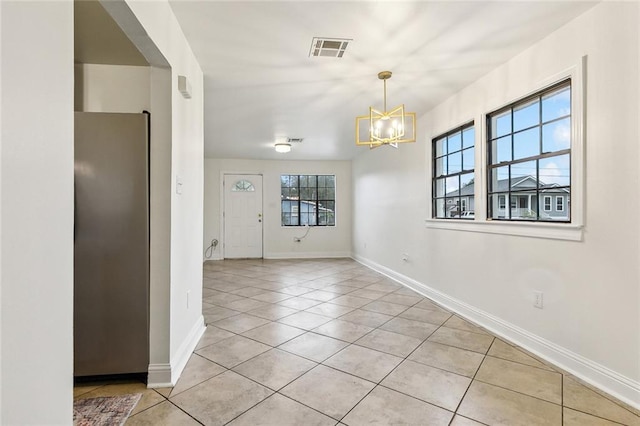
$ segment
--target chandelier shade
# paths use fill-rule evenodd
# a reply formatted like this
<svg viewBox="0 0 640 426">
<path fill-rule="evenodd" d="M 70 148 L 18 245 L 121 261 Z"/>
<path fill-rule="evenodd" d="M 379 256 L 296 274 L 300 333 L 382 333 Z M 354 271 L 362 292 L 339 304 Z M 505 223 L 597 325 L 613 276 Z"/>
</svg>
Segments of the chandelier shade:
<svg viewBox="0 0 640 426">
<path fill-rule="evenodd" d="M 386 92 L 386 80 L 391 77 L 391 71 L 383 71 L 378 74 L 378 78 L 384 81 L 384 110 L 380 111 L 373 107 L 369 107 L 369 115 L 356 117 L 356 145 L 365 145 L 371 148 L 375 148 L 382 145 L 390 145 L 396 147 L 398 143 L 415 142 L 415 113 L 405 112 L 404 104 L 387 111 Z"/>
</svg>

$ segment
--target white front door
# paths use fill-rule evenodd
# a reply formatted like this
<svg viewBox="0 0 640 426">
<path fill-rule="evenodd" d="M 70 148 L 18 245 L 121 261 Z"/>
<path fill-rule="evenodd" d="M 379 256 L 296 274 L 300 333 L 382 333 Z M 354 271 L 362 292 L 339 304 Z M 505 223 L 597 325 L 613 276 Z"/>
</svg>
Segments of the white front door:
<svg viewBox="0 0 640 426">
<path fill-rule="evenodd" d="M 223 182 L 224 188 L 224 258 L 259 258 L 263 257 L 262 240 L 263 232 L 262 201 L 262 175 L 237 175 L 225 174 Z"/>
</svg>

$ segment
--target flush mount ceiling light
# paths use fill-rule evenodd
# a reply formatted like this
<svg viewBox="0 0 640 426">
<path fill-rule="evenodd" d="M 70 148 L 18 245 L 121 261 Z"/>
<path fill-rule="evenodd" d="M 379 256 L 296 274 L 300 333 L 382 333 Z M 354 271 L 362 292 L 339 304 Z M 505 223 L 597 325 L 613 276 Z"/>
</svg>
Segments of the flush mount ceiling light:
<svg viewBox="0 0 640 426">
<path fill-rule="evenodd" d="M 282 137 L 276 139 L 276 143 L 274 145 L 276 151 L 280 153 L 286 153 L 291 151 L 292 144 L 301 144 L 305 138 L 296 138 Z"/>
<path fill-rule="evenodd" d="M 356 117 L 356 145 L 360 146 L 364 145 L 368 146 L 372 149 L 384 145 L 389 145 L 397 148 L 398 143 L 415 142 L 415 113 L 407 112 L 404 111 L 404 104 L 387 111 L 387 102 L 386 81 L 391 78 L 392 74 L 389 70 L 378 73 L 378 78 L 384 81 L 384 98 L 383 111 L 379 111 L 373 107 L 369 108 L 370 112 L 369 115 Z"/>
<path fill-rule="evenodd" d="M 278 142 L 274 144 L 276 152 L 281 153 L 287 153 L 291 151 L 291 143 L 287 142 Z"/>
</svg>

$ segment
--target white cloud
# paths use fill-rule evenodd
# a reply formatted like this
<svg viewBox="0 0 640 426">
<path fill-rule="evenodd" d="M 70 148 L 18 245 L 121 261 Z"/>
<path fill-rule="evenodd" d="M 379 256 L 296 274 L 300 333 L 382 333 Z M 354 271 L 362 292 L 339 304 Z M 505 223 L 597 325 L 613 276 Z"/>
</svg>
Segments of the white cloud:
<svg viewBox="0 0 640 426">
<path fill-rule="evenodd" d="M 569 125 L 564 122 L 557 125 L 554 130 L 553 135 L 553 139 L 556 144 L 563 147 L 570 143 L 571 134 Z"/>
</svg>

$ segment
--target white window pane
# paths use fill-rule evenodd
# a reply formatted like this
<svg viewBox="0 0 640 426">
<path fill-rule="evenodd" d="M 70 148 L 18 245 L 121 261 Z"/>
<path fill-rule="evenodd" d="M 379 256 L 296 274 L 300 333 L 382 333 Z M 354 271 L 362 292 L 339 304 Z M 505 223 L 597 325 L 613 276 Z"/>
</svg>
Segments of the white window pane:
<svg viewBox="0 0 640 426">
<path fill-rule="evenodd" d="M 494 194 L 489 197 L 490 217 L 494 219 L 508 219 L 508 211 L 506 208 L 506 202 L 507 194 Z"/>
<path fill-rule="evenodd" d="M 440 179 L 436 179 L 435 184 L 435 196 L 437 197 L 441 197 L 445 195 L 445 180 L 446 179 L 442 178 Z"/>
<path fill-rule="evenodd" d="M 466 173 L 461 175 L 460 176 L 460 184 L 461 188 L 466 188 L 471 186 L 471 193 L 473 194 L 474 173 Z"/>
<path fill-rule="evenodd" d="M 444 218 L 446 217 L 445 200 L 441 198 L 440 199 L 436 199 L 436 207 L 435 205 L 436 211 L 436 217 L 439 218 Z"/>
<path fill-rule="evenodd" d="M 535 156 L 540 155 L 539 126 L 525 131 L 514 134 L 514 160 Z"/>
<path fill-rule="evenodd" d="M 558 186 L 570 186 L 570 157 L 569 153 L 564 155 L 551 157 L 539 160 L 539 178 L 541 187 L 551 186 L 549 185 Z"/>
<path fill-rule="evenodd" d="M 435 141 L 435 157 L 439 157 L 447 153 L 446 140 L 446 138 L 442 138 Z"/>
<path fill-rule="evenodd" d="M 444 180 L 446 180 L 446 186 L 445 188 L 447 197 L 448 196 L 456 196 L 460 194 L 458 194 L 459 184 L 459 177 L 457 176 L 451 176 L 453 177 L 448 177 Z"/>
<path fill-rule="evenodd" d="M 457 132 L 447 137 L 448 152 L 450 153 L 461 150 L 462 144 L 461 132 Z"/>
<path fill-rule="evenodd" d="M 540 118 L 539 110 L 540 106 L 539 101 L 536 99 L 525 104 L 515 107 L 513 113 L 514 127 L 513 131 L 516 132 L 520 130 L 534 126 L 539 124 Z"/>
<path fill-rule="evenodd" d="M 510 175 L 511 179 L 511 190 L 522 190 L 531 188 L 535 189 L 537 186 L 537 181 L 536 177 L 537 173 L 536 168 L 536 160 L 511 165 Z"/>
<path fill-rule="evenodd" d="M 509 183 L 508 185 L 509 177 L 509 166 L 505 166 L 492 169 L 491 173 L 492 177 L 491 182 L 491 192 L 503 192 L 508 191 Z"/>
<path fill-rule="evenodd" d="M 571 144 L 571 126 L 570 117 L 547 124 L 543 126 L 543 152 L 546 153 L 569 149 Z"/>
<path fill-rule="evenodd" d="M 446 157 L 441 157 L 436 159 L 436 166 L 435 175 L 436 177 L 441 176 L 446 173 L 447 167 L 447 157 L 445 156 Z"/>
<path fill-rule="evenodd" d="M 475 145 L 475 131 L 474 127 L 471 127 L 466 129 L 462 132 L 463 148 L 467 148 L 472 147 Z"/>
<path fill-rule="evenodd" d="M 458 173 L 463 170 L 462 169 L 462 154 L 460 151 L 453 154 L 449 154 L 448 157 L 448 174 Z"/>
<path fill-rule="evenodd" d="M 494 149 L 494 159 L 493 164 L 497 164 L 501 162 L 512 161 L 512 153 L 511 136 L 506 136 L 492 142 Z"/>
<path fill-rule="evenodd" d="M 452 218 L 457 216 L 459 212 L 459 198 L 446 198 L 445 201 L 446 206 L 445 217 L 448 218 Z"/>
<path fill-rule="evenodd" d="M 462 154 L 463 160 L 463 164 L 462 169 L 465 170 L 473 170 L 475 165 L 475 161 L 474 150 L 476 150 L 472 147 L 473 148 L 468 148 L 463 151 Z"/>
<path fill-rule="evenodd" d="M 492 116 L 491 121 L 491 137 L 492 139 L 511 133 L 511 111 L 509 110 L 497 115 Z"/>
<path fill-rule="evenodd" d="M 542 99 L 542 118 L 543 122 L 547 122 L 551 120 L 565 116 L 570 115 L 571 111 L 571 100 L 570 98 L 571 90 L 570 86 L 544 96 Z"/>
</svg>

